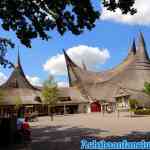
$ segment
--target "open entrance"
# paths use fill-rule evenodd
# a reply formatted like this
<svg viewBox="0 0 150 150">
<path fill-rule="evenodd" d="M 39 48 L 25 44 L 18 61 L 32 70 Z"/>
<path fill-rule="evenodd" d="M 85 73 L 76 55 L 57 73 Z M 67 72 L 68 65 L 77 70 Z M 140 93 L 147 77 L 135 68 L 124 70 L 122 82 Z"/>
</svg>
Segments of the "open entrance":
<svg viewBox="0 0 150 150">
<path fill-rule="evenodd" d="M 74 114 L 78 112 L 78 105 L 66 105 L 64 106 L 56 106 L 55 109 L 55 113 L 58 114 L 65 114 L 63 113 L 68 114 Z"/>
<path fill-rule="evenodd" d="M 99 102 L 95 102 L 91 103 L 91 112 L 101 112 L 101 106 Z"/>
<path fill-rule="evenodd" d="M 78 112 L 78 105 L 70 105 L 66 107 L 66 109 L 67 113 L 72 114 L 74 114 Z"/>
</svg>

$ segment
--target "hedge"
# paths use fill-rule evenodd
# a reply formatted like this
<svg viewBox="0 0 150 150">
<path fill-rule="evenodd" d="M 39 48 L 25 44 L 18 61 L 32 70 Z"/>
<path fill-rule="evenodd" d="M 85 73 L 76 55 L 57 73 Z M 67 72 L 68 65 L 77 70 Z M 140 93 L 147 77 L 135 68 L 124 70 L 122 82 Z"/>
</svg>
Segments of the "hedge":
<svg viewBox="0 0 150 150">
<path fill-rule="evenodd" d="M 139 115 L 150 115 L 150 109 L 138 109 L 134 111 L 134 114 Z"/>
</svg>

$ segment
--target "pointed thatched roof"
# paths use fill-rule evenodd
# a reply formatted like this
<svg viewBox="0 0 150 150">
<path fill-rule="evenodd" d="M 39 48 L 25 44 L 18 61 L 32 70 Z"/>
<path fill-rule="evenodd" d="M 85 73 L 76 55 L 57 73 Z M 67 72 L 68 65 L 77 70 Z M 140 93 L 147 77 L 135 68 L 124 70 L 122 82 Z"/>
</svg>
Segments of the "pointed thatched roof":
<svg viewBox="0 0 150 150">
<path fill-rule="evenodd" d="M 34 89 L 32 90 L 36 89 L 34 86 L 30 84 L 30 83 L 27 79 L 25 75 L 21 65 L 19 52 L 18 51 L 17 61 L 16 65 L 14 65 L 15 67 L 9 78 L 5 83 L 0 86 L 0 88 L 6 88 L 4 89 L 9 88 L 25 88 Z"/>
<path fill-rule="evenodd" d="M 115 76 L 123 70 L 129 65 L 133 62 L 134 56 L 136 53 L 135 41 L 134 40 L 131 49 L 130 47 L 129 53 L 127 58 L 123 60 L 123 62 L 116 67 L 107 71 L 101 72 L 93 72 L 89 70 L 85 69 L 82 68 L 75 64 L 72 59 L 68 56 L 66 52 L 64 53 L 67 67 L 69 79 L 70 86 L 71 86 L 78 82 L 78 80 L 76 76 L 78 76 L 84 84 L 90 84 L 102 82 L 106 81 L 110 79 L 114 76 Z"/>
<path fill-rule="evenodd" d="M 20 59 L 19 52 L 18 53 L 17 62 L 15 66 L 13 71 L 8 79 L 5 83 L 0 86 L 0 92 L 1 90 L 4 94 L 3 102 L 2 105 L 14 105 L 17 97 L 19 97 L 21 99 L 21 103 L 24 104 L 37 104 L 40 102 L 36 102 L 35 99 L 41 95 L 40 93 L 40 89 L 35 87 L 36 86 L 31 85 L 31 84 L 27 79 L 24 73 L 22 68 Z"/>
<path fill-rule="evenodd" d="M 0 100 L 0 105 L 16 105 L 17 99 L 19 99 L 20 103 L 21 104 L 28 105 L 33 104 L 31 105 L 35 104 L 39 104 L 41 103 L 37 101 L 37 97 L 41 97 L 39 96 L 41 95 L 39 91 L 31 90 L 33 89 L 23 88 L 25 89 L 21 88 L 11 88 L 7 89 L 3 89 L 1 90 L 3 94 L 3 98 L 4 99 Z"/>
<path fill-rule="evenodd" d="M 146 46 L 144 39 L 143 33 L 139 33 L 139 39 L 138 37 L 137 48 L 134 40 L 133 43 L 130 49 L 127 57 L 121 64 L 114 68 L 110 70 L 103 72 L 98 72 L 96 73 L 91 71 L 85 70 L 81 68 L 74 63 L 76 65 L 71 65 L 66 68 L 74 70 L 72 74 L 70 74 L 70 76 L 74 75 L 74 78 L 76 78 L 76 85 L 81 85 L 82 83 L 82 86 L 89 96 L 94 99 L 111 99 L 111 98 L 116 96 L 117 95 L 116 91 L 121 87 L 132 90 L 133 89 L 141 91 L 143 90 L 145 81 L 150 82 L 150 62 L 147 51 Z M 66 62 L 71 60 L 73 62 L 70 57 L 68 60 L 69 55 L 65 54 L 67 55 Z"/>
<path fill-rule="evenodd" d="M 68 101 L 60 101 L 57 103 L 61 104 L 64 103 L 73 104 L 88 103 L 88 100 L 84 98 L 80 91 L 77 87 L 62 87 L 60 88 L 59 89 L 59 96 L 62 98 L 68 97 L 71 99 Z"/>
</svg>

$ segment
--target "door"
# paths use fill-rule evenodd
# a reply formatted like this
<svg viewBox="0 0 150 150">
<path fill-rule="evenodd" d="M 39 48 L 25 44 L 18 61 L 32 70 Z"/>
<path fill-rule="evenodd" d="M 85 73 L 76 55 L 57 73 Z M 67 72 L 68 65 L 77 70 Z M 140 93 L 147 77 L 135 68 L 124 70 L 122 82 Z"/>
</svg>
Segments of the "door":
<svg viewBox="0 0 150 150">
<path fill-rule="evenodd" d="M 99 102 L 95 102 L 91 103 L 91 112 L 101 112 L 101 106 Z"/>
</svg>

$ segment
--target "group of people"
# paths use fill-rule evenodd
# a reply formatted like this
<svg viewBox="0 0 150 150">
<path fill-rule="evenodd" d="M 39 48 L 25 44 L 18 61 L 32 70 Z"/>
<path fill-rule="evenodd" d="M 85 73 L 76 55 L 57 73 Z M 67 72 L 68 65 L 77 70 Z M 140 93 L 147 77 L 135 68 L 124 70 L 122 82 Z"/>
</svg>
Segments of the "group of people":
<svg viewBox="0 0 150 150">
<path fill-rule="evenodd" d="M 25 139 L 26 139 L 30 140 L 31 136 L 31 132 L 29 122 L 30 114 L 31 114 L 29 110 L 27 109 L 20 108 L 18 111 L 17 120 L 17 129 L 19 134 Z"/>
<path fill-rule="evenodd" d="M 21 107 L 18 111 L 17 117 L 20 118 L 24 118 L 25 121 L 28 122 L 31 114 L 32 113 L 28 110 L 30 109 L 25 108 L 27 109 L 22 108 Z"/>
</svg>

